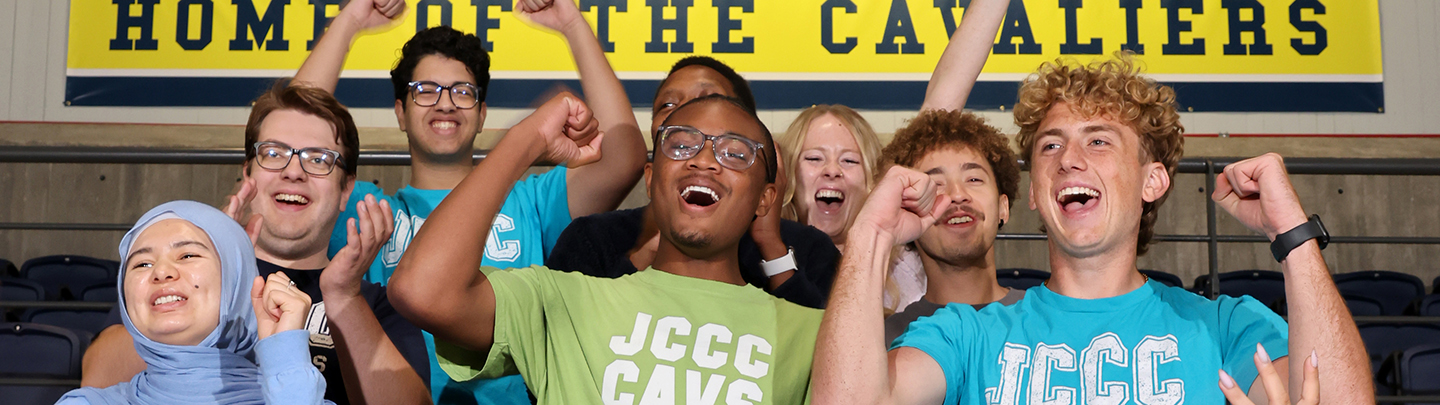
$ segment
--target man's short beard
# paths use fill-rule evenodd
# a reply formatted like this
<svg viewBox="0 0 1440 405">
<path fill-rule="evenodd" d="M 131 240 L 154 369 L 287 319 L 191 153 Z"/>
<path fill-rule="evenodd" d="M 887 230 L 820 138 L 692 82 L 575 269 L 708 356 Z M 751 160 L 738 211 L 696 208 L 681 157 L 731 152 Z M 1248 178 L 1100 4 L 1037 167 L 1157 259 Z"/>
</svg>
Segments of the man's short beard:
<svg viewBox="0 0 1440 405">
<path fill-rule="evenodd" d="M 672 242 L 681 247 L 696 248 L 705 248 L 711 245 L 712 240 L 712 236 L 698 231 L 671 231 Z"/>
</svg>

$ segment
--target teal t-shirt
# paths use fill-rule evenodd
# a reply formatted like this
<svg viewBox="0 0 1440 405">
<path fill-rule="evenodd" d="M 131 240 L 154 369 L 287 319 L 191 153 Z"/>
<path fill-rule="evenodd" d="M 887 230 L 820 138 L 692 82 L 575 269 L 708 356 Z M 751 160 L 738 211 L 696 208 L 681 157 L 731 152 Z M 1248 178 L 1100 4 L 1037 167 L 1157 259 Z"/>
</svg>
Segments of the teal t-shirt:
<svg viewBox="0 0 1440 405">
<path fill-rule="evenodd" d="M 437 351 L 444 371 L 457 380 L 517 374 L 524 376 L 541 404 L 800 404 L 808 402 L 811 363 L 822 311 L 787 302 L 750 285 L 735 285 L 667 273 L 653 268 L 613 279 L 594 277 L 537 266 L 512 270 L 484 269 L 495 292 L 494 340 L 486 355 L 441 341 Z"/>
<path fill-rule="evenodd" d="M 516 268 L 543 264 L 561 233 L 571 221 L 566 188 L 566 167 L 557 167 L 542 174 L 532 175 L 514 185 L 495 219 L 486 243 L 482 265 L 499 268 Z M 346 245 L 346 221 L 356 217 L 355 206 L 367 193 L 389 201 L 394 214 L 395 228 L 391 238 L 381 249 L 365 276 L 365 280 L 385 285 L 397 266 L 403 253 L 435 207 L 447 196 L 450 190 L 424 190 L 406 186 L 392 196 L 385 195 L 380 188 L 369 182 L 356 182 L 345 210 L 337 221 L 329 244 L 329 256 L 333 255 Z M 522 379 L 518 375 L 496 379 L 459 382 L 450 379 L 440 370 L 435 355 L 434 336 L 425 331 L 424 337 L 431 360 L 431 393 L 435 403 L 472 402 L 471 396 L 479 404 L 530 404 L 529 397 Z"/>
<path fill-rule="evenodd" d="M 942 368 L 947 382 L 945 404 L 1069 404 L 1073 403 L 1142 404 L 1225 403 L 1218 385 L 1218 370 L 1224 369 L 1246 390 L 1258 375 L 1252 357 L 1259 342 L 1274 359 L 1288 355 L 1288 325 L 1276 314 L 1251 297 L 1210 299 L 1151 280 L 1135 291 L 1111 298 L 1089 300 L 1061 296 L 1042 285 L 1027 290 L 1026 298 L 1011 306 L 990 305 L 977 312 L 972 306 L 952 304 L 914 322 L 890 347 L 915 347 L 932 357 Z"/>
</svg>

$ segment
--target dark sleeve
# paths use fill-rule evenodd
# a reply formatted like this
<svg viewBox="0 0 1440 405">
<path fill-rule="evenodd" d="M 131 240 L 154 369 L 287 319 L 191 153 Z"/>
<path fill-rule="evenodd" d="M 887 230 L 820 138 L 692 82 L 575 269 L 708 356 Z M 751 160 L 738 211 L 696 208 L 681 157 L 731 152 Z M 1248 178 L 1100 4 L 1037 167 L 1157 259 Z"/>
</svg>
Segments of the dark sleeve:
<svg viewBox="0 0 1440 405">
<path fill-rule="evenodd" d="M 638 271 L 628 259 L 628 252 L 639 237 L 640 221 L 643 221 L 643 214 L 637 209 L 601 213 L 574 219 L 559 236 L 553 249 L 545 264 L 550 269 L 568 272 L 577 272 L 594 277 L 615 278 Z"/>
<path fill-rule="evenodd" d="M 362 292 L 381 326 L 394 345 L 428 387 L 430 379 L 430 365 L 429 356 L 421 330 L 396 312 L 388 299 L 388 295 L 385 287 L 365 281 L 362 285 Z"/>
<path fill-rule="evenodd" d="M 796 274 L 772 291 L 771 294 L 796 304 L 812 308 L 823 309 L 827 300 L 839 256 L 839 252 L 827 234 L 815 228 L 793 221 L 781 220 L 781 237 L 785 244 L 793 249 L 797 268 Z M 741 259 L 742 275 L 753 284 L 764 286 L 764 277 L 760 265 L 760 256 L 757 248 L 747 233 L 741 243 Z"/>
</svg>

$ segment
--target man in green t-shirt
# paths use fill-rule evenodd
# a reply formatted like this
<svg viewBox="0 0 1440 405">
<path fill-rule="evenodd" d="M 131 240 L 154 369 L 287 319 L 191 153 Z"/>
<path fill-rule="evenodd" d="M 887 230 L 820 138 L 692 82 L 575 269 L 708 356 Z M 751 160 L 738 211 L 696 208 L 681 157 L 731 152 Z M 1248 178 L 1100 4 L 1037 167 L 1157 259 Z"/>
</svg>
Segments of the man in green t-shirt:
<svg viewBox="0 0 1440 405">
<path fill-rule="evenodd" d="M 717 95 L 696 98 L 675 110 L 655 135 L 655 159 L 644 175 L 652 209 L 662 238 L 651 269 L 616 279 L 601 279 L 539 267 L 500 271 L 480 267 L 485 234 L 510 187 L 531 164 L 550 162 L 576 166 L 599 158 L 598 140 L 588 108 L 570 95 L 560 95 L 512 128 L 485 160 L 432 213 L 393 275 L 389 289 L 398 311 L 436 336 L 442 370 L 458 381 L 520 373 L 541 404 L 678 402 L 744 404 L 792 404 L 808 402 L 810 364 L 821 312 L 783 301 L 745 283 L 739 271 L 737 247 L 753 219 L 775 206 L 776 157 L 772 137 L 758 118 L 733 98 Z"/>
</svg>

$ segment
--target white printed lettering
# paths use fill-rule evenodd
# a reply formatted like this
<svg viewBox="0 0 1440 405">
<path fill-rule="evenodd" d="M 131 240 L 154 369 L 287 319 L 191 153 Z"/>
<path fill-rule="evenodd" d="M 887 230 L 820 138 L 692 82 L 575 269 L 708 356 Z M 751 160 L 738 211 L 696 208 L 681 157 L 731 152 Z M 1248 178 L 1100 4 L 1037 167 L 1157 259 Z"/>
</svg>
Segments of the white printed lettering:
<svg viewBox="0 0 1440 405">
<path fill-rule="evenodd" d="M 1021 382 L 1022 374 L 1028 366 L 1030 347 L 1010 343 L 1006 343 L 998 359 L 998 363 L 1001 367 L 1002 373 L 1000 384 L 997 390 L 987 388 L 987 403 L 997 405 L 1015 405 L 1019 403 L 1019 390 Z"/>
<path fill-rule="evenodd" d="M 674 391 L 676 387 L 674 367 L 670 366 L 657 364 L 652 371 L 641 399 L 640 405 L 673 405 L 675 402 L 675 393 Z"/>
<path fill-rule="evenodd" d="M 1178 378 L 1159 381 L 1158 365 L 1181 360 L 1178 351 L 1178 341 L 1172 334 L 1161 337 L 1147 336 L 1133 350 L 1136 357 L 1134 372 L 1137 393 L 1136 398 L 1137 402 L 1146 405 L 1173 405 L 1182 403 L 1184 399 L 1184 382 Z"/>
<path fill-rule="evenodd" d="M 659 320 L 656 325 L 656 331 L 654 335 L 650 350 L 657 358 L 671 362 L 676 361 L 684 357 L 686 349 L 685 345 L 677 343 L 669 344 L 671 334 L 682 336 L 690 336 L 691 326 L 689 321 L 683 317 L 667 316 Z"/>
<path fill-rule="evenodd" d="M 485 257 L 493 261 L 508 262 L 514 262 L 521 254 L 521 244 L 519 240 L 503 240 L 499 239 L 499 234 L 503 232 L 508 232 L 516 229 L 513 220 L 505 214 L 497 214 L 494 220 L 489 234 L 486 240 Z"/>
<path fill-rule="evenodd" d="M 726 405 L 751 405 L 763 401 L 763 392 L 757 384 L 751 381 L 742 379 L 738 379 L 730 383 L 727 388 Z"/>
<path fill-rule="evenodd" d="M 702 372 L 695 370 L 686 370 L 686 405 L 713 405 L 717 399 L 721 388 L 725 381 L 726 377 L 717 373 L 710 375 L 709 379 L 702 384 Z"/>
<path fill-rule="evenodd" d="M 749 334 L 739 337 L 736 353 L 736 361 L 735 368 L 743 375 L 753 378 L 758 379 L 762 378 L 768 374 L 768 363 L 758 360 L 752 360 L 754 353 L 759 353 L 767 355 L 771 354 L 771 346 L 764 338 Z"/>
<path fill-rule="evenodd" d="M 1050 374 L 1052 370 L 1064 372 L 1076 372 L 1076 353 L 1067 344 L 1051 345 L 1040 343 L 1036 349 L 1028 389 L 1029 397 L 1028 404 L 1050 405 L 1073 404 L 1076 388 L 1061 386 L 1051 386 L 1050 379 Z"/>
<path fill-rule="evenodd" d="M 711 351 L 711 342 L 730 343 L 732 338 L 732 332 L 725 326 L 712 323 L 708 323 L 699 328 L 692 359 L 698 366 L 714 370 L 724 365 L 728 359 L 728 353 L 719 350 Z"/>
<path fill-rule="evenodd" d="M 634 405 L 634 393 L 619 393 L 618 385 L 619 381 L 634 383 L 638 381 L 639 369 L 634 362 L 627 360 L 615 360 L 606 367 L 602 383 L 602 399 L 605 405 Z"/>
<path fill-rule="evenodd" d="M 1128 367 L 1128 359 L 1129 353 L 1119 337 L 1114 332 L 1108 332 L 1094 338 L 1084 351 L 1082 355 L 1082 389 L 1085 404 L 1098 405 L 1116 405 L 1125 403 L 1128 399 L 1129 389 L 1129 384 L 1122 381 L 1105 381 L 1103 375 L 1103 363 L 1119 367 Z"/>
<path fill-rule="evenodd" d="M 623 356 L 632 356 L 639 352 L 644 346 L 652 315 L 641 312 L 637 313 L 635 324 L 628 342 L 625 336 L 612 336 L 610 342 L 609 346 L 615 354 Z"/>
</svg>

